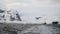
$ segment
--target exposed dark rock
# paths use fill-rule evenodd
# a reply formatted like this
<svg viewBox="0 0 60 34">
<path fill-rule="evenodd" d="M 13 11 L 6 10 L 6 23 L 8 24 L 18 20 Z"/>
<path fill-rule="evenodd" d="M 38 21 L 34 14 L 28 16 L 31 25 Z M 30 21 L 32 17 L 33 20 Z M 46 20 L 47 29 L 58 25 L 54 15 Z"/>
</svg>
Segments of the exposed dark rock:
<svg viewBox="0 0 60 34">
<path fill-rule="evenodd" d="M 53 21 L 52 24 L 58 24 L 60 22 L 56 21 Z"/>
<path fill-rule="evenodd" d="M 42 23 L 45 25 L 47 23 Z"/>
<path fill-rule="evenodd" d="M 4 11 L 5 10 L 1 10 L 0 8 L 0 13 L 3 13 Z"/>
<path fill-rule="evenodd" d="M 43 17 L 35 17 L 37 20 Z"/>
</svg>

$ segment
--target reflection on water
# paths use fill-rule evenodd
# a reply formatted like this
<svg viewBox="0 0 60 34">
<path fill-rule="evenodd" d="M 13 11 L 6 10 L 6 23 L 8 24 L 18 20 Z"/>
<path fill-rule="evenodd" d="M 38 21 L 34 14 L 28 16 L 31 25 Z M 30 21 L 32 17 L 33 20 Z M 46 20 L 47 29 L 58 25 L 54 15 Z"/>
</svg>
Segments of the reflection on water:
<svg viewBox="0 0 60 34">
<path fill-rule="evenodd" d="M 39 26 L 35 26 L 28 29 L 24 31 L 21 32 L 24 34 L 60 34 L 60 27 L 56 26 L 53 25 L 53 26 L 41 25 Z"/>
</svg>

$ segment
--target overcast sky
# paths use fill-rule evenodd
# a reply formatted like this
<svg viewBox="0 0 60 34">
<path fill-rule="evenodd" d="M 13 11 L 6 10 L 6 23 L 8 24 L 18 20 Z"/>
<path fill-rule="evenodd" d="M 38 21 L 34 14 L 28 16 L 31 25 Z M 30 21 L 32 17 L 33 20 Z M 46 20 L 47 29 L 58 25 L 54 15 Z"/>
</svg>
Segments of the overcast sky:
<svg viewBox="0 0 60 34">
<path fill-rule="evenodd" d="M 7 9 L 15 9 L 20 11 L 21 12 L 26 16 L 60 16 L 60 0 L 0 0 L 0 8 Z"/>
<path fill-rule="evenodd" d="M 7 10 L 11 9 L 15 9 L 19 11 L 19 12 L 23 14 L 23 16 L 60 16 L 60 0 L 0 0 L 0 8 L 3 9 L 9 9 Z"/>
</svg>

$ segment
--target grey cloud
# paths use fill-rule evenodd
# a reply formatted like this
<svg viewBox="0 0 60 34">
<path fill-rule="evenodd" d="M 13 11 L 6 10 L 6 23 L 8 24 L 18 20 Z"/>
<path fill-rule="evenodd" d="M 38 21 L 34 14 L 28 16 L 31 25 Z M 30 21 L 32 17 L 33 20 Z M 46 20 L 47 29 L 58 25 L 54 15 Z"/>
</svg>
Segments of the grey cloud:
<svg viewBox="0 0 60 34">
<path fill-rule="evenodd" d="M 0 9 L 5 9 L 5 3 L 4 5 L 3 1 L 0 1 Z"/>
<path fill-rule="evenodd" d="M 60 4 L 60 0 L 51 0 L 52 3 L 56 4 Z"/>
<path fill-rule="evenodd" d="M 35 15 L 36 16 L 39 15 L 39 16 L 46 15 L 47 16 L 47 15 L 50 15 L 50 16 L 56 16 L 56 15 L 60 15 L 59 13 L 60 13 L 60 10 L 59 9 L 60 9 L 60 5 L 55 5 L 53 2 L 56 2 L 58 4 L 57 2 L 60 1 L 60 0 L 57 1 L 57 0 L 13 0 L 13 3 L 16 3 L 19 2 L 19 3 L 26 3 L 28 6 L 25 7 L 21 5 L 18 6 L 16 5 L 16 6 L 13 5 L 12 7 L 13 9 L 15 8 L 16 9 L 21 11 L 28 16 L 30 15 L 31 16 L 32 15 L 32 16 Z M 4 0 L 0 1 L 2 5 L 0 5 L 0 7 L 2 7 L 2 8 L 5 7 L 6 8 L 5 6 L 5 2 L 8 2 L 6 1 L 4 2 Z M 43 4 L 40 3 L 42 1 Z M 34 4 L 35 2 L 36 4 Z M 12 0 L 9 0 L 12 1 Z M 49 1 L 51 1 L 49 2 Z M 47 4 L 46 3 L 47 2 Z M 4 3 L 3 3 L 4 2 Z M 44 4 L 45 3 L 45 4 Z"/>
</svg>

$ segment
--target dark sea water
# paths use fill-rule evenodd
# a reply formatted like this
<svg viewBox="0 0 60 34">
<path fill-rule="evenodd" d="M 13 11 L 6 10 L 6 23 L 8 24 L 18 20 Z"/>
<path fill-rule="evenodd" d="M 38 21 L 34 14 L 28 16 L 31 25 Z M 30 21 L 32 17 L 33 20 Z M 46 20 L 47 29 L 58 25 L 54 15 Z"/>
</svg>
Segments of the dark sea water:
<svg viewBox="0 0 60 34">
<path fill-rule="evenodd" d="M 37 24 L 38 25 L 31 24 L 33 25 L 29 24 L 24 24 L 26 25 L 22 24 L 7 24 L 9 25 L 5 24 L 0 24 L 0 34 L 60 34 L 60 25 L 39 25 Z M 8 28 L 5 28 L 5 30 L 3 30 L 5 26 L 6 27 Z M 8 31 L 5 31 L 6 29 Z M 7 27 L 7 26 L 8 26 L 9 27 Z"/>
<path fill-rule="evenodd" d="M 22 34 L 60 34 L 60 26 L 54 25 L 37 25 L 39 26 L 35 26 L 27 29 L 23 31 L 22 30 Z"/>
</svg>

